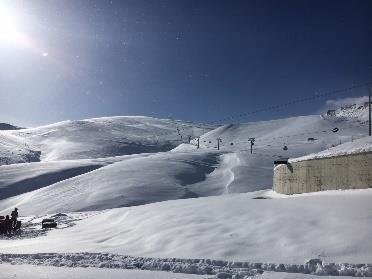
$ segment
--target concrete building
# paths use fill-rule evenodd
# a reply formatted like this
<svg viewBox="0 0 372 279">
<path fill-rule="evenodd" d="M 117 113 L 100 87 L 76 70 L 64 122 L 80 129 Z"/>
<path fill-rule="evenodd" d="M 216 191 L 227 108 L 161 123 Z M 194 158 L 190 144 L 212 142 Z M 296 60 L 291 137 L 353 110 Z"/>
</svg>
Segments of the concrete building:
<svg viewBox="0 0 372 279">
<path fill-rule="evenodd" d="M 290 159 L 287 164 L 279 164 L 274 168 L 273 185 L 273 190 L 279 193 L 286 194 L 296 194 L 328 190 L 349 189 L 359 189 L 372 188 L 372 153 L 370 149 L 372 146 L 372 141 L 369 138 L 366 146 L 365 142 L 367 140 L 362 141 L 364 147 L 359 149 L 358 143 L 352 145 L 353 148 L 348 149 L 348 145 L 341 147 L 337 147 L 335 151 L 331 149 L 320 153 L 295 159 Z"/>
</svg>

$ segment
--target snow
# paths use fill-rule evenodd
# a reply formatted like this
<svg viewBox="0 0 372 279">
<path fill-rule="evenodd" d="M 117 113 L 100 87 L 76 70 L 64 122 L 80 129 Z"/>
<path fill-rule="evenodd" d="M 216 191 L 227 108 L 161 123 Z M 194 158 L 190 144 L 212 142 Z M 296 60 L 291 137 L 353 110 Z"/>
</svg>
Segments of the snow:
<svg viewBox="0 0 372 279">
<path fill-rule="evenodd" d="M 368 263 L 372 262 L 372 245 L 369 239 L 371 234 L 372 206 L 370 201 L 372 197 L 372 189 L 354 191 L 332 191 L 315 195 L 298 195 L 285 198 L 269 198 L 270 192 L 265 191 L 243 194 L 234 194 L 221 196 L 170 201 L 139 206 L 106 210 L 87 214 L 83 220 L 73 221 L 76 225 L 49 231 L 46 236 L 33 239 L 0 240 L 2 253 L 81 252 L 105 252 L 138 256 L 169 258 L 200 258 L 272 263 L 299 264 L 313 258 L 321 258 L 327 262 Z M 356 227 L 358 234 L 356 238 Z"/>
<path fill-rule="evenodd" d="M 284 273 L 306 274 L 325 276 L 333 275 L 340 276 L 345 276 L 366 277 L 372 275 L 372 265 L 364 264 L 344 264 L 326 263 L 319 259 L 312 259 L 303 264 L 294 265 L 286 264 L 258 263 L 224 261 L 208 259 L 188 259 L 170 258 L 166 259 L 138 257 L 105 253 L 65 253 L 61 254 L 53 253 L 41 253 L 37 254 L 0 254 L 0 263 L 5 264 L 5 268 L 9 269 L 8 263 L 15 265 L 30 265 L 53 267 L 58 267 L 63 269 L 67 267 L 77 269 L 77 274 L 83 271 L 78 269 L 82 267 L 90 269 L 91 268 L 123 270 L 150 270 L 159 275 L 165 276 L 165 273 L 160 273 L 157 271 L 164 271 L 176 273 L 193 274 L 203 275 L 203 278 L 220 278 L 227 279 L 232 278 L 239 279 L 257 277 L 261 275 L 266 278 L 265 274 L 269 274 L 269 277 L 282 278 L 282 276 L 272 276 L 273 272 Z M 315 278 L 309 276 L 306 278 Z"/>
<path fill-rule="evenodd" d="M 326 150 L 316 153 L 314 153 L 297 158 L 290 159 L 289 162 L 296 162 L 300 161 L 316 159 L 333 157 L 338 156 L 350 155 L 355 154 L 372 152 L 372 137 L 367 137 L 359 139 L 352 142 L 348 142 Z"/>
<path fill-rule="evenodd" d="M 369 115 L 368 106 L 368 97 L 366 96 L 353 101 L 360 101 L 356 103 L 351 105 L 347 104 L 345 104 L 340 108 L 333 110 L 329 110 L 325 115 L 324 113 L 324 117 L 331 119 L 346 120 L 351 120 L 351 119 L 362 122 L 367 122 L 368 120 L 368 113 Z M 330 104 L 334 103 L 335 104 L 339 104 L 343 102 L 344 101 L 340 100 L 338 101 L 330 101 L 331 103 Z M 346 99 L 345 101 L 351 101 Z"/>
<path fill-rule="evenodd" d="M 121 269 L 145 267 L 156 277 L 158 269 L 199 274 L 211 273 L 218 278 L 241 278 L 255 276 L 259 278 L 295 278 L 290 272 L 305 278 L 314 278 L 309 273 L 320 275 L 370 275 L 372 259 L 370 236 L 372 232 L 372 190 L 334 191 L 288 196 L 271 192 L 274 160 L 285 157 L 297 158 L 313 153 L 323 156 L 371 151 L 371 141 L 367 137 L 361 108 L 356 106 L 345 109 L 334 115 L 306 116 L 260 122 L 215 126 L 146 117 L 110 117 L 62 122 L 40 127 L 10 131 L 0 131 L 0 176 L 0 215 L 9 214 L 14 207 L 18 207 L 23 224 L 22 234 L 11 237 L 0 236 L 1 258 L 0 270 L 14 271 L 9 263 L 20 264 L 19 276 L 28 276 L 26 266 L 32 270 L 43 269 L 50 275 L 60 272 L 69 277 L 72 271 L 61 266 L 73 266 L 81 276 L 99 276 L 102 269 L 111 276 L 138 276 L 143 279 L 150 275 L 143 271 L 130 271 Z M 40 221 L 47 216 L 56 219 L 59 228 L 51 230 L 41 230 Z M 252 155 L 248 140 L 251 136 L 256 139 Z M 160 278 L 168 278 L 169 273 L 159 273 Z M 217 151 L 217 138 L 223 139 Z M 193 139 L 190 144 L 186 143 L 190 134 Z M 195 147 L 199 136 L 200 148 Z M 196 278 L 171 276 L 175 278 Z"/>
<path fill-rule="evenodd" d="M 1 213 L 5 213 L 15 206 L 19 207 L 26 215 L 35 214 L 91 210 L 99 210 L 116 207 L 130 206 L 173 199 L 179 199 L 198 196 L 198 194 L 191 191 L 185 185 L 192 185 L 205 180 L 206 175 L 212 172 L 218 159 L 218 154 L 212 152 L 207 154 L 162 153 L 132 156 L 94 171 L 65 180 L 40 189 L 0 201 L 2 208 Z M 159 173 L 163 173 L 161 177 L 157 177 Z"/>
<path fill-rule="evenodd" d="M 40 155 L 41 155 L 40 151 L 31 149 L 25 140 L 22 139 L 11 134 L 12 131 L 0 131 L 0 166 L 3 165 L 13 164 L 17 163 L 34 162 L 40 161 Z"/>
<path fill-rule="evenodd" d="M 33 161 L 46 161 L 79 159 L 98 158 L 151 152 L 168 151 L 182 143 L 181 136 L 184 140 L 188 140 L 188 136 L 197 137 L 216 126 L 209 125 L 197 124 L 167 119 L 158 119 L 149 117 L 135 116 L 119 116 L 115 117 L 106 117 L 73 121 L 65 121 L 45 126 L 14 131 L 0 131 L 0 157 L 3 157 L 3 164 L 19 163 Z M 19 156 L 15 157 L 7 153 L 7 150 L 19 150 Z M 31 156 L 32 152 L 36 152 L 40 153 L 38 157 L 33 156 L 31 160 L 24 159 L 25 156 Z"/>
<path fill-rule="evenodd" d="M 354 121 L 332 121 L 319 116 L 305 116 L 292 118 L 243 124 L 225 125 L 211 131 L 210 126 L 142 117 L 110 117 L 79 121 L 67 121 L 37 128 L 15 131 L 7 131 L 7 137 L 32 143 L 32 150 L 41 150 L 40 163 L 31 163 L 27 180 L 33 182 L 28 186 L 24 183 L 25 178 L 23 173 L 27 168 L 17 164 L 11 173 L 12 180 L 20 183 L 7 183 L 7 193 L 0 202 L 0 211 L 4 211 L 16 204 L 21 207 L 26 214 L 39 214 L 47 212 L 93 210 L 144 204 L 172 199 L 248 192 L 272 188 L 273 161 L 281 157 L 297 157 L 324 150 L 332 144 L 363 136 L 364 128 Z M 189 144 L 181 144 L 170 152 L 160 152 L 170 141 L 175 147 L 179 142 L 179 134 L 175 130 L 175 122 L 183 135 L 191 134 L 195 136 L 205 131 L 209 131 L 200 137 L 200 149 L 195 148 L 196 140 Z M 108 166 L 104 163 L 86 162 L 98 156 L 106 157 L 147 151 L 157 152 L 157 154 L 146 153 L 134 154 L 130 157 L 121 156 L 111 157 L 112 164 Z M 60 162 L 62 158 L 69 158 L 70 167 L 56 164 L 52 167 L 49 163 Z M 251 155 L 248 140 L 251 136 L 257 138 Z M 5 180 L 9 179 L 10 170 L 0 166 L 0 174 L 4 172 Z M 217 138 L 222 138 L 220 151 L 215 148 Z M 72 175 L 66 175 L 66 169 L 80 169 Z M 127 147 L 117 148 L 116 143 L 121 141 Z M 157 136 L 160 145 L 154 145 L 153 139 Z M 197 177 L 198 182 L 184 177 Z M 336 133 L 331 132 L 336 126 L 340 131 Z M 313 141 L 307 140 L 310 136 L 317 139 Z M 16 156 L 11 159 L 15 162 L 20 158 Z M 54 175 L 50 181 L 43 179 Z M 160 179 L 152 179 L 162 173 Z M 13 186 L 22 184 L 22 189 Z M 284 145 L 288 146 L 288 150 L 283 150 Z M 165 129 L 168 134 L 161 134 Z M 41 173 L 43 167 L 46 173 Z M 86 173 L 88 169 L 93 171 Z"/>
<path fill-rule="evenodd" d="M 96 169 L 105 165 L 105 163 L 91 160 L 82 160 L 78 161 L 66 161 L 44 162 L 17 164 L 2 166 L 0 174 L 0 196 L 2 199 L 27 192 L 50 185 L 56 182 L 64 180 Z"/>
<path fill-rule="evenodd" d="M 22 265 L 7 264 L 0 265 L 1 275 L 3 279 L 19 278 L 22 279 L 62 279 L 66 278 L 75 279 L 99 279 L 103 278 L 118 279 L 126 278 L 135 279 L 198 279 L 208 278 L 208 276 L 204 276 L 187 274 L 177 274 L 168 272 L 158 271 L 136 270 L 132 270 L 124 269 L 126 270 L 110 269 L 85 268 L 79 267 L 73 268 L 46 266 Z"/>
<path fill-rule="evenodd" d="M 93 279 L 107 278 L 116 279 L 122 278 L 141 279 L 170 279 L 215 278 L 215 276 L 199 275 L 174 273 L 159 271 L 116 269 L 111 269 L 83 268 L 79 267 L 73 268 L 46 266 L 23 265 L 13 264 L 4 264 L 1 268 L 1 273 L 4 279 L 12 278 L 43 279 L 47 279 L 51 278 L 56 279 L 64 278 Z M 296 279 L 300 276 L 296 273 L 273 272 L 265 272 L 261 275 L 258 275 L 253 278 L 264 279 L 268 278 L 273 279 Z M 301 278 L 308 279 L 319 278 L 317 275 L 301 274 Z M 350 279 L 356 277 L 347 276 L 343 276 L 342 279 Z M 338 278 L 334 276 L 327 276 L 327 278 Z M 252 278 L 250 275 L 245 278 Z M 219 278 L 222 278 L 221 272 Z"/>
</svg>

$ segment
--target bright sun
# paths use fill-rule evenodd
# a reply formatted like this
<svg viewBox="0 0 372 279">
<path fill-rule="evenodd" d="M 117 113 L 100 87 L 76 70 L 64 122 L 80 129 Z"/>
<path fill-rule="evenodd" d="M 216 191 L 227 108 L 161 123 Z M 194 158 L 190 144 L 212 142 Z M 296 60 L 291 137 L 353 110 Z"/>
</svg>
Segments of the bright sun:
<svg viewBox="0 0 372 279">
<path fill-rule="evenodd" d="M 16 21 L 16 16 L 9 10 L 5 10 L 4 8 L 0 7 L 0 43 L 8 43 L 21 44 L 25 43 L 24 37 L 22 35 L 19 30 L 19 28 Z"/>
</svg>

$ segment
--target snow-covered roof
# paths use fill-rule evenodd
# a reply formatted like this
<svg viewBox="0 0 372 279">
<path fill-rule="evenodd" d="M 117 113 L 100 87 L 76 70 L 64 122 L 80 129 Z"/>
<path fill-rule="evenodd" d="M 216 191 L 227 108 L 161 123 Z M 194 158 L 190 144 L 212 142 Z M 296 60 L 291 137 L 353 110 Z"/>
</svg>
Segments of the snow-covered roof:
<svg viewBox="0 0 372 279">
<path fill-rule="evenodd" d="M 359 139 L 352 142 L 348 142 L 325 150 L 317 153 L 314 153 L 300 157 L 290 159 L 289 162 L 296 162 L 300 161 L 316 159 L 323 158 L 338 156 L 348 155 L 361 153 L 372 152 L 372 137 L 365 137 L 360 139 Z"/>
</svg>

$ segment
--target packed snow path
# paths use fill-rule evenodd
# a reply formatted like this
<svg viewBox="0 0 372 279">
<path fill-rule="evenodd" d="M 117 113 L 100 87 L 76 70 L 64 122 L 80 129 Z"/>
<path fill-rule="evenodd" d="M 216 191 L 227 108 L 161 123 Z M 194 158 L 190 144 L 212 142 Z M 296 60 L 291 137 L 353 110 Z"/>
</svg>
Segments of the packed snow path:
<svg viewBox="0 0 372 279">
<path fill-rule="evenodd" d="M 263 263 L 237 262 L 207 259 L 186 259 L 170 258 L 166 259 L 152 258 L 136 257 L 106 253 L 66 253 L 62 254 L 54 253 L 40 253 L 38 254 L 0 254 L 0 263 L 23 264 L 41 265 L 59 267 L 88 267 L 118 269 L 136 269 L 158 271 L 168 271 L 176 273 L 216 275 L 217 278 L 245 278 L 261 274 L 265 271 L 284 272 L 302 274 L 311 274 L 325 276 L 346 276 L 367 277 L 372 276 L 372 264 L 345 264 L 325 263 L 318 259 L 312 259 L 304 264 L 285 264 Z"/>
</svg>

